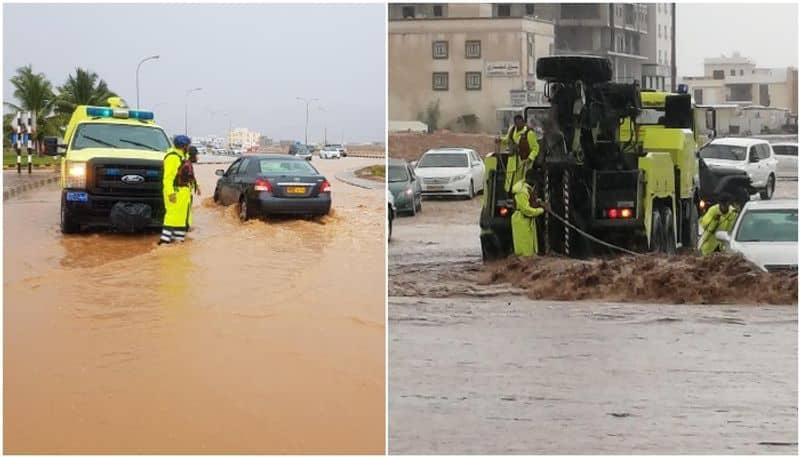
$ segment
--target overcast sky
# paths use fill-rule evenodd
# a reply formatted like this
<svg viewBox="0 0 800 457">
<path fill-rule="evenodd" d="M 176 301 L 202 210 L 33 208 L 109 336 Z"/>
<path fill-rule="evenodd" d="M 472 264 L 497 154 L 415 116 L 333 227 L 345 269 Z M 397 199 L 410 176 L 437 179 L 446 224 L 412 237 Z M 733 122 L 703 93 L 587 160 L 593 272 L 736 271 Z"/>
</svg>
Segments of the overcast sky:
<svg viewBox="0 0 800 457">
<path fill-rule="evenodd" d="M 322 141 L 322 130 L 326 125 L 329 141 L 383 141 L 385 125 L 385 6 L 381 4 L 328 5 L 230 4 L 139 4 L 4 4 L 3 97 L 8 101 L 14 92 L 8 81 L 18 67 L 32 63 L 35 72 L 43 72 L 56 87 L 78 66 L 90 69 L 106 80 L 110 88 L 135 106 L 135 69 L 140 59 L 158 53 L 162 58 L 142 64 L 140 75 L 140 97 L 142 108 L 154 108 L 157 122 L 173 134 L 183 131 L 185 93 L 188 88 L 203 87 L 202 91 L 190 94 L 189 135 L 227 134 L 228 120 L 221 115 L 211 116 L 212 110 L 230 112 L 234 127 L 246 127 L 276 139 L 303 139 L 306 107 L 296 97 L 319 98 L 323 113 L 313 103 L 310 112 L 309 141 Z M 26 38 L 32 29 L 36 32 L 35 38 Z"/>
<path fill-rule="evenodd" d="M 740 3 L 726 3 L 706 4 L 678 3 L 676 7 L 676 53 L 678 76 L 698 76 L 703 74 L 703 59 L 707 57 L 718 57 L 722 54 L 729 56 L 735 51 L 754 60 L 757 66 L 773 68 L 798 65 L 798 4 Z"/>
</svg>

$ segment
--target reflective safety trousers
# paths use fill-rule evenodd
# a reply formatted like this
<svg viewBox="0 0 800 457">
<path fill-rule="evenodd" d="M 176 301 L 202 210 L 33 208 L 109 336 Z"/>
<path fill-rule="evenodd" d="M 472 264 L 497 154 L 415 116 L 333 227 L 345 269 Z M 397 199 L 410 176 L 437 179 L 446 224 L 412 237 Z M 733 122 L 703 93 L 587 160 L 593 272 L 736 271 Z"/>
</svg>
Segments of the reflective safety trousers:
<svg viewBox="0 0 800 457">
<path fill-rule="evenodd" d="M 728 213 L 723 215 L 718 204 L 709 208 L 700 221 L 700 225 L 704 230 L 700 247 L 701 254 L 705 256 L 717 251 L 722 245 L 715 235 L 716 231 L 725 231 L 730 233 L 737 219 L 737 212 L 730 206 Z"/>
<path fill-rule="evenodd" d="M 529 257 L 538 254 L 538 241 L 535 218 L 544 214 L 544 208 L 535 208 L 530 205 L 530 197 L 533 190 L 531 186 L 524 181 L 518 181 L 513 187 L 515 206 L 515 210 L 511 220 L 511 224 L 514 252 L 515 255 Z"/>
</svg>

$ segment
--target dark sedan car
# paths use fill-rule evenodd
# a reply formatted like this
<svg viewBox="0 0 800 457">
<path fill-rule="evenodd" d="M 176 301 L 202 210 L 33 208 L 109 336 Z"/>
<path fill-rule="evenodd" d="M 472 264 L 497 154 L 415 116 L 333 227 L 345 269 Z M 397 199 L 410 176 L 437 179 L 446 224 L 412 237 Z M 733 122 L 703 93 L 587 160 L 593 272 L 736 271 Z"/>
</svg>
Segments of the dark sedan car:
<svg viewBox="0 0 800 457">
<path fill-rule="evenodd" d="M 216 174 L 220 176 L 214 194 L 214 201 L 225 206 L 239 204 L 239 216 L 242 221 L 255 217 L 281 214 L 318 216 L 328 214 L 331 206 L 331 186 L 327 179 L 323 176 L 307 161 L 301 158 L 284 155 L 266 154 L 249 154 L 236 160 L 227 170 L 217 170 Z"/>
</svg>

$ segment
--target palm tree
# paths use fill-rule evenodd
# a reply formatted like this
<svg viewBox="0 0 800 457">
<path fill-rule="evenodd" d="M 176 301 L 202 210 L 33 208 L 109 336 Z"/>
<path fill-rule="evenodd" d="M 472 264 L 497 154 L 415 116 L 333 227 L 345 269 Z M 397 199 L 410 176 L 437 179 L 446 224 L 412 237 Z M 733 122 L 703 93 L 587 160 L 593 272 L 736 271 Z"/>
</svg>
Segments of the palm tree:
<svg viewBox="0 0 800 457">
<path fill-rule="evenodd" d="M 49 119 L 55 100 L 55 96 L 50 82 L 43 73 L 34 73 L 31 64 L 23 67 L 18 68 L 16 73 L 10 80 L 14 90 L 13 95 L 17 103 L 4 102 L 4 105 L 14 111 L 29 111 L 35 113 L 37 121 L 37 140 L 47 133 L 51 133 L 56 127 Z"/>
<path fill-rule="evenodd" d="M 59 93 L 57 99 L 55 109 L 58 114 L 71 114 L 78 105 L 96 105 L 105 106 L 108 98 L 116 96 L 113 92 L 109 90 L 106 82 L 100 78 L 96 73 L 77 67 L 74 75 L 69 75 L 64 85 L 58 88 Z"/>
</svg>

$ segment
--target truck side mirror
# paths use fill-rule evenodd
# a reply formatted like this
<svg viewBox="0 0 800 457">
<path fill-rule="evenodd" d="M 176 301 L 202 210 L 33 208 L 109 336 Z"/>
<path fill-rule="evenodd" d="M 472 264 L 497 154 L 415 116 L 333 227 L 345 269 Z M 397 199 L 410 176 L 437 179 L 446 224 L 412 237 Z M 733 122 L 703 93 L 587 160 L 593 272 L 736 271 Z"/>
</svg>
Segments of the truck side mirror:
<svg viewBox="0 0 800 457">
<path fill-rule="evenodd" d="M 67 147 L 64 145 L 58 145 L 58 137 L 44 137 L 43 142 L 44 140 L 44 151 L 45 155 L 52 156 L 57 156 L 61 154 L 58 149 Z"/>
</svg>

